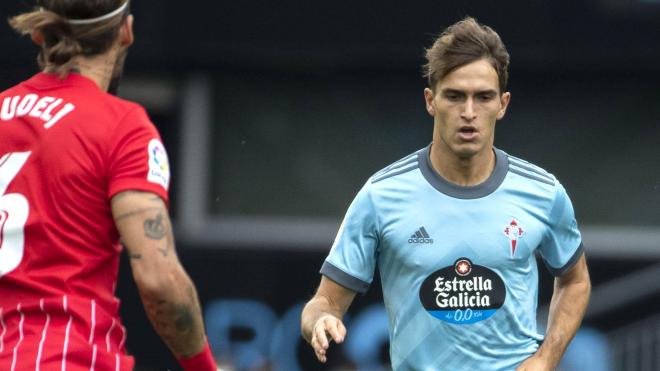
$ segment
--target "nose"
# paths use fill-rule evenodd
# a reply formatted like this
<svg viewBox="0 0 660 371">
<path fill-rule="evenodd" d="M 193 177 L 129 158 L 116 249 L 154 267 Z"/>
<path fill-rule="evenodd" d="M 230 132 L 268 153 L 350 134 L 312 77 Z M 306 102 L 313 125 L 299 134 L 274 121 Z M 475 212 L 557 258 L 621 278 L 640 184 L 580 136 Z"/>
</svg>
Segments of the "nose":
<svg viewBox="0 0 660 371">
<path fill-rule="evenodd" d="M 474 109 L 474 103 L 472 98 L 468 98 L 465 102 L 463 109 L 461 113 L 461 118 L 469 122 L 473 121 L 476 117 L 476 112 Z"/>
</svg>

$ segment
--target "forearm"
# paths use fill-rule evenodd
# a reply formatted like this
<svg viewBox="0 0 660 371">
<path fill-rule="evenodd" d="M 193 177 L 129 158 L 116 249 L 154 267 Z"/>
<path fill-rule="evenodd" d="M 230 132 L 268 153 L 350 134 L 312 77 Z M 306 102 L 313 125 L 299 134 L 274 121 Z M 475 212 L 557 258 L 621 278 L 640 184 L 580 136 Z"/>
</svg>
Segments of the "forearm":
<svg viewBox="0 0 660 371">
<path fill-rule="evenodd" d="M 147 315 L 155 329 L 177 358 L 192 356 L 204 349 L 206 341 L 200 305 L 194 285 L 180 263 L 176 253 L 171 223 L 163 201 L 158 197 L 148 193 L 128 191 L 115 196 L 112 201 L 114 219 L 128 253 L 134 278 Z"/>
<path fill-rule="evenodd" d="M 537 351 L 536 355 L 546 360 L 553 370 L 558 364 L 568 345 L 576 333 L 580 325 L 587 307 L 591 288 L 589 280 L 587 275 L 586 279 L 583 278 L 570 283 L 563 284 L 556 279 L 554 291 L 551 301 L 548 319 L 548 324 L 545 339 L 542 345 Z"/>
<path fill-rule="evenodd" d="M 206 340 L 201 310 L 195 287 L 183 270 L 175 274 L 171 283 L 163 285 L 161 289 L 140 289 L 140 295 L 147 315 L 155 330 L 177 358 L 193 356 L 203 350 Z"/>
</svg>

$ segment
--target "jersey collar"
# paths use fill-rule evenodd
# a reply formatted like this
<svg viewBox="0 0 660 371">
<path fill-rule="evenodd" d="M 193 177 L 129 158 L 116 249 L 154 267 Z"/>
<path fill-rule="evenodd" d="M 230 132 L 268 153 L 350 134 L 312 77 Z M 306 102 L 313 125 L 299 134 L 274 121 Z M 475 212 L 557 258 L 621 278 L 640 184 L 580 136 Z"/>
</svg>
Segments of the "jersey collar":
<svg viewBox="0 0 660 371">
<path fill-rule="evenodd" d="M 451 197 L 462 199 L 474 199 L 484 197 L 494 192 L 503 182 L 507 174 L 509 165 L 508 162 L 508 156 L 502 151 L 496 148 L 494 150 L 496 157 L 496 163 L 493 171 L 487 180 L 480 184 L 473 186 L 463 186 L 457 185 L 448 181 L 438 174 L 432 166 L 430 159 L 430 152 L 431 144 L 421 151 L 418 157 L 419 167 L 424 178 L 437 190 Z"/>
<path fill-rule="evenodd" d="M 73 72 L 68 74 L 64 79 L 61 79 L 55 74 L 40 72 L 25 82 L 25 84 L 39 90 L 44 90 L 66 86 L 73 86 L 87 88 L 97 90 L 101 90 L 94 81 L 78 73 Z"/>
</svg>

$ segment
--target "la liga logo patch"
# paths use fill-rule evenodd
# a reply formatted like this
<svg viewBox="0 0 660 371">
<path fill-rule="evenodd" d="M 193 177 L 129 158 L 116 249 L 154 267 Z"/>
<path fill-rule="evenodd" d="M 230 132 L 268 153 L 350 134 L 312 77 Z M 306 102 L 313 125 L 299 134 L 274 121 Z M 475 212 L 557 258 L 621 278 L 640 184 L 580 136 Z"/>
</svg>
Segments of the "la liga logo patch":
<svg viewBox="0 0 660 371">
<path fill-rule="evenodd" d="M 424 280 L 420 288 L 419 296 L 421 303 L 430 315 L 440 320 L 454 324 L 472 324 L 489 318 L 504 304 L 506 297 L 506 289 L 503 281 L 497 273 L 486 267 L 474 264 L 470 259 L 463 257 L 456 260 L 454 265 L 443 268 L 433 273 Z"/>
<path fill-rule="evenodd" d="M 167 154 L 163 145 L 158 139 L 152 139 L 148 145 L 148 170 L 147 181 L 158 184 L 167 190 L 169 186 L 170 176 L 170 168 Z"/>
</svg>

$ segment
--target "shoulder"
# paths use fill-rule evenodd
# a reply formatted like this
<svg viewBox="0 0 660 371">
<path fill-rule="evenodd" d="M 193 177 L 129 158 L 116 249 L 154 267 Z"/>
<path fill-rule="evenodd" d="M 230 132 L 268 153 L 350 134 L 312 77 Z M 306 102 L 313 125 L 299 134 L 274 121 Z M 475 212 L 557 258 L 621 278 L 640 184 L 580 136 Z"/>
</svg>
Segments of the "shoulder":
<svg viewBox="0 0 660 371">
<path fill-rule="evenodd" d="M 560 185 L 557 179 L 554 175 L 543 168 L 535 164 L 502 151 L 505 155 L 507 159 L 509 172 L 520 179 L 520 180 L 530 184 L 544 185 L 553 189 Z"/>
<path fill-rule="evenodd" d="M 140 118 L 149 119 L 146 110 L 139 104 L 107 93 L 103 93 L 101 100 L 107 108 L 116 113 L 119 119 L 128 118 Z"/>
<path fill-rule="evenodd" d="M 513 182 L 513 186 L 520 194 L 540 200 L 548 200 L 551 209 L 554 209 L 556 205 L 568 200 L 568 196 L 564 187 L 554 174 L 550 173 L 541 167 L 523 159 L 505 153 L 508 160 L 508 178 Z"/>
<path fill-rule="evenodd" d="M 419 157 L 425 148 L 423 148 L 404 157 L 390 164 L 372 175 L 369 179 L 368 184 L 377 184 L 389 179 L 391 180 L 419 168 Z"/>
<path fill-rule="evenodd" d="M 104 114 L 115 132 L 129 133 L 138 130 L 156 131 L 156 129 L 148 115 L 146 109 L 137 103 L 114 96 L 110 94 L 104 93 L 100 100 L 105 109 Z"/>
</svg>

